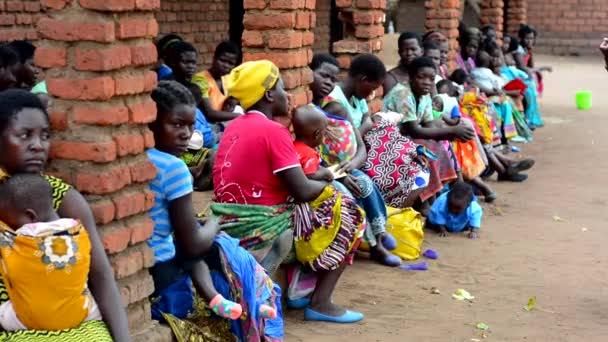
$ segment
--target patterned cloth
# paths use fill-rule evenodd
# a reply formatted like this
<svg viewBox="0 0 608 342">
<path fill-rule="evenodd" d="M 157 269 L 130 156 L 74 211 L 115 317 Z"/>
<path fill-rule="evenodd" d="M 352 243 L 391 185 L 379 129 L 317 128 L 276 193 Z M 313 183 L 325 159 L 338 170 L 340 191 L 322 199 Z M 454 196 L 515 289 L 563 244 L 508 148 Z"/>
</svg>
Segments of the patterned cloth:
<svg viewBox="0 0 608 342">
<path fill-rule="evenodd" d="M 109 342 L 113 341 L 110 333 L 104 321 L 94 320 L 82 323 L 78 328 L 55 331 L 37 330 L 23 330 L 12 332 L 0 332 L 0 341 L 27 342 L 73 342 L 90 341 Z M 52 198 L 54 210 L 57 210 L 61 205 L 66 194 L 72 187 L 58 178 L 45 175 L 44 177 L 49 183 L 53 190 Z M 0 278 L 0 305 L 10 299 L 3 279 Z M 0 169 L 0 184 L 10 176 L 4 170 Z"/>
<path fill-rule="evenodd" d="M 327 186 L 316 200 L 309 203 L 268 206 L 249 205 L 225 203 L 213 203 L 211 207 L 214 215 L 218 217 L 222 230 L 231 236 L 240 240 L 240 245 L 256 256 L 258 260 L 262 259 L 269 249 L 274 241 L 280 234 L 289 229 L 294 229 L 296 258 L 316 271 L 321 270 L 332 270 L 340 266 L 356 249 L 364 229 L 365 215 L 352 199 L 344 195 L 331 186 Z"/>
<path fill-rule="evenodd" d="M 417 153 L 416 149 L 418 145 L 411 140 L 400 133 L 398 126 L 388 120 L 381 119 L 380 121 L 375 123 L 372 129 L 365 135 L 364 139 L 368 152 L 366 162 L 363 169 L 379 188 L 387 204 L 393 207 L 401 208 L 410 195 L 412 189 L 415 185 L 416 177 L 422 170 L 421 165 L 416 162 Z"/>
<path fill-rule="evenodd" d="M 333 165 L 338 164 L 344 161 L 350 160 L 356 155 L 357 149 L 357 143 L 355 129 L 351 123 L 347 119 L 330 114 L 318 107 L 316 107 L 326 115 L 328 123 L 326 133 L 320 146 L 320 154 L 326 165 Z"/>
<path fill-rule="evenodd" d="M 87 283 L 90 266 L 90 257 L 91 244 L 86 230 L 78 221 L 71 219 L 61 219 L 56 221 L 27 224 L 16 231 L 0 223 L 0 254 L 4 267 L 0 268 L 3 279 L 7 279 L 6 287 L 13 308 L 22 324 L 30 329 L 45 330 L 57 330 L 76 327 L 85 320 L 92 308 L 92 297 L 88 296 Z M 5 316 L 1 316 L 0 321 L 4 327 Z M 55 286 L 46 286 L 51 283 Z"/>
</svg>

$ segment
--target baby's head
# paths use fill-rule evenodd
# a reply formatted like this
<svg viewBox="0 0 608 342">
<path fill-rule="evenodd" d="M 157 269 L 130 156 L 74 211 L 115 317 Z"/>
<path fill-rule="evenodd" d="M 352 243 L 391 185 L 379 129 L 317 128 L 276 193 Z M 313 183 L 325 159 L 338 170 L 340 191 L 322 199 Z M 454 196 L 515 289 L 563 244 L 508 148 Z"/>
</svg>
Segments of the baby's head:
<svg viewBox="0 0 608 342">
<path fill-rule="evenodd" d="M 464 85 L 469 82 L 469 77 L 466 71 L 462 69 L 455 69 L 450 76 L 450 80 L 459 85 Z"/>
<path fill-rule="evenodd" d="M 454 88 L 452 81 L 444 79 L 443 80 L 439 81 L 436 86 L 438 95 L 439 94 L 447 94 L 451 96 L 454 96 L 455 89 Z"/>
<path fill-rule="evenodd" d="M 455 214 L 460 214 L 466 210 L 469 206 L 473 200 L 473 191 L 472 187 L 467 183 L 462 181 L 458 181 L 453 184 L 451 189 L 448 194 L 448 209 L 450 213 Z"/>
<path fill-rule="evenodd" d="M 305 105 L 297 108 L 294 112 L 292 122 L 296 140 L 304 143 L 313 148 L 315 148 L 321 144 L 328 124 L 327 119 L 324 114 L 312 105 Z"/>
<path fill-rule="evenodd" d="M 230 96 L 226 98 L 223 104 L 223 111 L 229 112 L 233 112 L 234 111 L 236 107 L 240 105 L 239 100 L 231 96 Z"/>
<path fill-rule="evenodd" d="M 432 109 L 437 112 L 443 112 L 444 106 L 443 100 L 441 96 L 435 95 L 437 96 L 433 97 L 432 104 Z"/>
<path fill-rule="evenodd" d="M 0 186 L 0 220 L 13 229 L 17 229 L 28 223 L 41 222 L 49 222 L 58 219 L 58 216 L 53 209 L 52 194 L 52 189 L 49 183 L 41 175 L 35 174 L 18 174 L 11 177 Z"/>
</svg>

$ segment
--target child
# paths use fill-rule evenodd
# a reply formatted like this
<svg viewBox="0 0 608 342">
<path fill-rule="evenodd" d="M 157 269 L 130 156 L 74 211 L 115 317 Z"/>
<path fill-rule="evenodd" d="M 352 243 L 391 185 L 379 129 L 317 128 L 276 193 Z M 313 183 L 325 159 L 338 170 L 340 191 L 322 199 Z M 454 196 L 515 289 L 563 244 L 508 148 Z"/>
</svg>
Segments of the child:
<svg viewBox="0 0 608 342">
<path fill-rule="evenodd" d="M 5 331 L 26 330 L 60 330 L 78 327 L 83 321 L 102 320 L 97 304 L 87 289 L 87 283 L 91 259 L 91 246 L 87 232 L 78 221 L 71 219 L 61 219 L 53 209 L 52 190 L 47 180 L 37 174 L 19 174 L 11 177 L 0 187 L 0 251 L 3 266 L 0 271 L 5 281 L 10 300 L 0 305 L 0 324 Z"/>
<path fill-rule="evenodd" d="M 292 121 L 295 135 L 294 145 L 301 165 L 304 172 L 309 179 L 332 182 L 334 179 L 332 172 L 328 169 L 320 166 L 321 160 L 320 156 L 316 149 L 322 142 L 328 123 L 325 115 L 318 110 L 313 106 L 301 106 L 295 110 Z"/>
<path fill-rule="evenodd" d="M 439 232 L 440 236 L 447 236 L 447 232 L 460 232 L 468 230 L 468 237 L 472 239 L 478 238 L 480 229 L 483 210 L 477 202 L 473 194 L 473 190 L 471 186 L 464 182 L 458 181 L 453 184 L 450 191 L 439 196 L 432 206 L 427 221 L 426 226 Z"/>
<path fill-rule="evenodd" d="M 424 51 L 423 56 L 431 59 L 436 66 L 437 70 L 437 74 L 435 76 L 435 82 L 436 84 L 444 78 L 440 75 L 441 57 L 441 52 L 438 44 L 432 41 L 425 41 L 423 45 Z"/>
<path fill-rule="evenodd" d="M 156 263 L 171 262 L 172 254 L 180 257 L 172 257 L 180 260 L 181 266 L 190 277 L 194 286 L 199 294 L 204 298 L 213 312 L 219 316 L 234 320 L 238 319 L 242 313 L 242 306 L 223 297 L 216 289 L 212 280 L 209 267 L 204 260 L 205 256 L 188 259 L 184 251 L 184 242 L 180 243 L 175 233 L 176 239 L 174 243 L 172 231 L 182 228 L 189 222 L 184 222 L 184 218 L 176 218 L 171 215 L 171 210 L 175 208 L 175 203 L 186 198 L 187 203 L 191 203 L 192 181 L 186 168 L 185 162 L 181 159 L 191 138 L 192 132 L 191 128 L 195 121 L 195 107 L 196 103 L 190 91 L 178 82 L 172 81 L 161 81 L 151 95 L 157 106 L 157 119 L 148 126 L 154 135 L 156 146 L 147 152 L 149 160 L 156 166 L 157 172 L 156 178 L 150 185 L 150 189 L 155 195 L 156 200 L 154 206 L 150 211 L 150 216 L 154 222 L 154 233 L 147 243 L 154 250 Z M 277 313 L 275 309 L 265 304 L 260 306 L 259 312 L 263 317 L 270 318 L 276 317 Z M 206 229 L 196 226 L 202 232 Z M 212 231 L 205 231 L 213 236 Z"/>
<path fill-rule="evenodd" d="M 400 58 L 399 65 L 389 71 L 384 80 L 383 85 L 384 94 L 388 94 L 394 86 L 400 83 L 407 83 L 409 79 L 408 68 L 410 63 L 417 58 L 422 56 L 423 52 L 422 47 L 422 39 L 416 32 L 403 32 L 398 39 L 398 53 Z"/>
</svg>

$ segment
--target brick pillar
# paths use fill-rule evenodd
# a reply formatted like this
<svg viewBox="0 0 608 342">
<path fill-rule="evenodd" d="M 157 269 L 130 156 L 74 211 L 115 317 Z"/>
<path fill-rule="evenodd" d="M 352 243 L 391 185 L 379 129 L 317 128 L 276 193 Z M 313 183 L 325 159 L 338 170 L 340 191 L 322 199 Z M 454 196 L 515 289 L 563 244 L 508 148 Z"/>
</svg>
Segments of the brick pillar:
<svg viewBox="0 0 608 342">
<path fill-rule="evenodd" d="M 377 53 L 381 51 L 383 47 L 382 37 L 384 34 L 384 27 L 386 0 L 336 0 L 336 6 L 340 9 L 339 18 L 343 25 L 343 38 L 333 43 L 332 51 L 337 57 L 342 69 L 348 69 L 352 58 L 361 53 Z M 370 113 L 374 113 L 380 110 L 382 105 L 381 99 L 382 95 L 382 87 L 375 91 L 375 97 L 369 100 L 369 105 Z"/>
<path fill-rule="evenodd" d="M 504 4 L 503 0 L 482 0 L 481 3 L 480 24 L 483 26 L 488 24 L 493 26 L 496 31 L 498 40 L 502 39 L 503 34 L 504 12 L 503 13 Z"/>
<path fill-rule="evenodd" d="M 511 35 L 516 37 L 518 33 L 520 24 L 527 23 L 527 0 L 510 0 L 507 2 L 506 13 L 506 23 L 505 32 Z"/>
<path fill-rule="evenodd" d="M 50 156 L 52 161 L 48 170 L 78 189 L 90 203 L 105 250 L 109 257 L 128 316 L 131 333 L 141 337 L 144 331 L 146 341 L 170 338 L 168 329 L 154 329 L 148 297 L 153 291 L 153 282 L 147 270 L 154 262 L 154 255 L 144 242 L 153 232 L 153 223 L 146 213 L 153 204 L 154 195 L 148 188 L 148 183 L 155 175 L 155 167 L 147 159 L 144 150 L 154 146 L 153 136 L 146 125 L 155 119 L 156 107 L 149 94 L 156 84 L 156 74 L 148 69 L 157 60 L 156 49 L 151 39 L 158 34 L 158 26 L 152 11 L 160 6 L 160 0 L 41 0 L 45 13 L 38 21 L 37 28 L 40 39 L 35 58 L 36 64 L 45 69 L 48 90 L 55 99 L 50 114 L 54 133 Z"/>
<path fill-rule="evenodd" d="M 426 10 L 426 21 L 425 25 L 427 30 L 437 30 L 443 32 L 448 39 L 450 49 L 450 53 L 448 65 L 450 70 L 453 70 L 456 66 L 455 62 L 459 47 L 458 41 L 459 33 L 458 29 L 459 21 L 461 18 L 464 5 L 464 1 L 456 0 L 426 0 L 425 4 Z"/>
<path fill-rule="evenodd" d="M 308 103 L 312 100 L 312 96 L 307 86 L 312 80 L 312 73 L 307 67 L 312 57 L 312 45 L 314 41 L 314 34 L 311 29 L 315 27 L 316 15 L 314 11 L 316 6 L 316 0 L 245 0 L 244 30 L 242 38 L 243 54 L 243 60 L 248 61 L 266 59 L 272 61 L 279 67 L 286 88 L 292 96 L 292 104 L 297 106 Z"/>
</svg>

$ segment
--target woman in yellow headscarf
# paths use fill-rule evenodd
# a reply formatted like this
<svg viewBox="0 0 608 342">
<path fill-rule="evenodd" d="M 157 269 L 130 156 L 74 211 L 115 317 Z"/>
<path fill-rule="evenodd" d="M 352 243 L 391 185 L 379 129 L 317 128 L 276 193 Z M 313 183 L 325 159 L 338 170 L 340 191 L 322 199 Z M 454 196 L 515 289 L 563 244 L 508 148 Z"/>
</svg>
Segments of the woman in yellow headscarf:
<svg viewBox="0 0 608 342">
<path fill-rule="evenodd" d="M 305 318 L 309 320 L 350 323 L 363 319 L 363 314 L 347 310 L 332 303 L 331 298 L 335 286 L 358 244 L 363 231 L 365 219 L 364 214 L 350 198 L 344 196 L 326 182 L 309 180 L 302 170 L 289 132 L 286 127 L 272 120 L 288 115 L 288 96 L 284 89 L 278 68 L 268 60 L 245 63 L 234 69 L 227 79 L 228 94 L 238 100 L 247 113 L 233 121 L 224 133 L 218 149 L 214 171 L 214 189 L 216 202 L 212 206 L 213 213 L 218 216 L 222 230 L 241 241 L 241 245 L 250 251 L 271 274 L 285 259 L 291 248 L 293 235 L 296 258 L 317 276 L 317 285 L 309 300 L 305 298 L 294 306 L 306 307 Z"/>
</svg>

